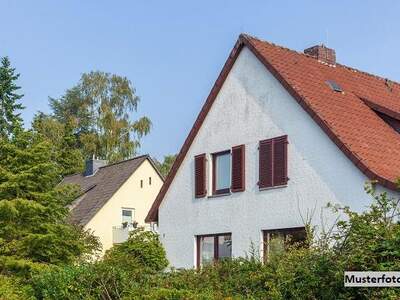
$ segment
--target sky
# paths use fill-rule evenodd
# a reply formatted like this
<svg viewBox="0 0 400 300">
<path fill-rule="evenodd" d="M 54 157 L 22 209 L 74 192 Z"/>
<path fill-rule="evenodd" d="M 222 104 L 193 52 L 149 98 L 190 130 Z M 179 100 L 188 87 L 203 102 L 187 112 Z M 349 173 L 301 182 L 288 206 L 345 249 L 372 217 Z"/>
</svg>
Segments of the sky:
<svg viewBox="0 0 400 300">
<path fill-rule="evenodd" d="M 148 153 L 159 158 L 179 151 L 239 34 L 243 32 L 298 51 L 317 44 L 323 43 L 336 50 L 337 62 L 400 82 L 400 1 L 266 1 L 215 1 L 210 0 L 194 1 L 136 1 L 66 0 L 62 1 L 0 0 L 0 57 L 8 56 L 20 75 L 19 83 L 25 96 L 22 101 L 26 108 L 22 114 L 27 129 L 33 117 L 38 111 L 49 112 L 48 97 L 60 97 L 66 90 L 77 83 L 82 73 L 98 70 L 125 76 L 131 80 L 141 100 L 135 118 L 145 115 L 152 120 L 153 126 L 150 134 L 142 139 L 141 154 Z"/>
</svg>

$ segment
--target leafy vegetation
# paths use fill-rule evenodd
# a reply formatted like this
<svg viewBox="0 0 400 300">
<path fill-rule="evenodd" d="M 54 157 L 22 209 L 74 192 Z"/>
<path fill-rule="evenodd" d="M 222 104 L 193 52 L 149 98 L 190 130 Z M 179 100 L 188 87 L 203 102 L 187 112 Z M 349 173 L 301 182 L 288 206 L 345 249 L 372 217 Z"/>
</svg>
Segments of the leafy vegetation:
<svg viewBox="0 0 400 300">
<path fill-rule="evenodd" d="M 36 298 L 43 299 L 120 299 L 124 297 L 128 297 L 129 292 L 135 293 L 138 298 L 141 294 L 140 289 L 145 286 L 147 281 L 167 267 L 168 263 L 166 259 L 165 252 L 156 234 L 139 228 L 131 233 L 129 239 L 121 245 L 117 245 L 107 252 L 105 256 L 102 260 L 91 263 L 86 263 L 78 265 L 71 265 L 64 267 L 55 267 L 47 272 L 43 272 L 32 280 Z M 135 290 L 129 291 L 135 285 Z"/>
<path fill-rule="evenodd" d="M 76 196 L 77 190 L 72 187 L 63 187 L 57 186 L 61 179 L 62 169 L 55 158 L 58 154 L 53 148 L 50 142 L 33 131 L 24 130 L 17 111 L 23 107 L 17 101 L 22 97 L 14 93 L 19 89 L 15 82 L 18 77 L 10 66 L 8 60 L 3 59 L 3 68 L 0 83 L 2 91 L 1 107 L 6 104 L 5 110 L 1 110 L 0 145 L 0 263 L 1 297 L 12 299 L 23 293 L 19 287 L 11 289 L 16 285 L 24 286 L 25 282 L 35 274 L 43 271 L 54 265 L 73 264 L 85 259 L 96 252 L 99 247 L 97 239 L 81 228 L 71 225 L 66 221 L 68 214 L 67 206 Z"/>
<path fill-rule="evenodd" d="M 166 178 L 172 166 L 176 159 L 177 155 L 176 154 L 174 155 L 165 155 L 164 158 L 163 162 L 160 162 L 156 159 L 154 159 L 156 165 L 162 175 Z"/>
<path fill-rule="evenodd" d="M 399 211 L 398 206 L 399 199 L 392 199 L 386 194 L 376 194 L 371 185 L 366 188 L 373 198 L 370 209 L 360 214 L 352 212 L 347 208 L 341 208 L 348 216 L 348 220 L 338 222 L 336 231 L 318 240 L 311 238 L 307 249 L 294 246 L 270 259 L 265 265 L 256 257 L 223 260 L 213 265 L 208 265 L 199 270 L 176 270 L 162 271 L 166 265 L 165 253 L 155 234 L 141 230 L 135 231 L 127 242 L 111 249 L 102 261 L 91 264 L 71 266 L 43 272 L 35 278 L 33 286 L 39 298 L 52 299 L 233 299 L 398 299 L 400 295 L 399 289 L 381 288 L 345 288 L 343 284 L 344 270 L 367 270 L 394 271 L 400 268 L 400 226 L 396 220 Z"/>
<path fill-rule="evenodd" d="M 59 264 L 72 263 L 78 258 L 96 249 L 98 245 L 96 241 L 81 229 L 70 225 L 65 221 L 68 213 L 67 205 L 75 198 L 77 192 L 68 187 L 62 187 L 56 186 L 61 179 L 56 163 L 48 158 L 52 156 L 50 145 L 46 141 L 42 141 L 30 132 L 21 132 L 10 140 L 0 139 L 0 273 L 28 272 L 36 263 L 51 264 Z"/>
<path fill-rule="evenodd" d="M 112 74 L 97 71 L 83 74 L 78 84 L 70 89 L 59 99 L 50 98 L 50 103 L 53 113 L 49 118 L 53 132 L 48 132 L 40 127 L 36 127 L 43 135 L 52 136 L 62 127 L 67 128 L 67 134 L 71 129 L 76 138 L 73 149 L 79 149 L 86 158 L 94 156 L 113 162 L 129 158 L 135 156 L 140 145 L 140 139 L 149 133 L 151 128 L 151 120 L 145 116 L 133 121 L 133 114 L 137 109 L 140 100 L 132 84 L 127 78 Z"/>
</svg>

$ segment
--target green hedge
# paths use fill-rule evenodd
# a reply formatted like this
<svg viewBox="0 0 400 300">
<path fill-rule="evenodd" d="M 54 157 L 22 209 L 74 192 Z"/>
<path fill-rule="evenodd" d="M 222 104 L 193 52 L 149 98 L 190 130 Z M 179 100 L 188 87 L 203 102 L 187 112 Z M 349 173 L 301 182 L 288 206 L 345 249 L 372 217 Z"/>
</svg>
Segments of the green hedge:
<svg viewBox="0 0 400 300">
<path fill-rule="evenodd" d="M 135 231 L 127 242 L 110 250 L 102 261 L 76 266 L 55 267 L 34 277 L 31 283 L 37 298 L 44 299 L 233 299 L 400 299 L 400 288 L 344 288 L 343 283 L 344 271 L 400 271 L 400 226 L 397 220 L 399 211 L 397 199 L 392 199 L 385 194 L 377 195 L 371 187 L 367 187 L 367 191 L 373 196 L 373 203 L 369 210 L 361 214 L 352 212 L 347 208 L 340 208 L 340 212 L 348 214 L 348 220 L 338 222 L 334 231 L 329 229 L 319 240 L 310 238 L 307 248 L 294 247 L 283 253 L 270 259 L 267 264 L 262 264 L 257 258 L 224 260 L 212 265 L 206 266 L 200 270 L 165 270 L 167 263 L 164 250 L 155 234 L 141 230 Z"/>
</svg>

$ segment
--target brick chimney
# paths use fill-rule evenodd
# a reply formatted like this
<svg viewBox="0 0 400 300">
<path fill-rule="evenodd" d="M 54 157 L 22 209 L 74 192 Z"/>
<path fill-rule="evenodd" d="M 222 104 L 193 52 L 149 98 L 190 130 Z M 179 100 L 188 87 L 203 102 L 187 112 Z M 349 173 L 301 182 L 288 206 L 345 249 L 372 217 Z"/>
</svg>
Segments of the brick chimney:
<svg viewBox="0 0 400 300">
<path fill-rule="evenodd" d="M 327 48 L 325 45 L 321 44 L 322 45 L 317 45 L 306 49 L 305 48 L 304 53 L 317 59 L 322 62 L 326 63 L 330 65 L 335 65 L 336 63 L 336 57 L 335 50 L 333 49 Z"/>
</svg>

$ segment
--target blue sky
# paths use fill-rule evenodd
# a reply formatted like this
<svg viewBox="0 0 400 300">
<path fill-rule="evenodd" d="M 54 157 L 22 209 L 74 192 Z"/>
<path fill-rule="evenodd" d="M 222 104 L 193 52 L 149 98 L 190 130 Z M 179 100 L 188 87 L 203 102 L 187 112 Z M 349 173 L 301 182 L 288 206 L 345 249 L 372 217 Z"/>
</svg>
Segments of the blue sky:
<svg viewBox="0 0 400 300">
<path fill-rule="evenodd" d="M 68 88 L 77 83 L 82 73 L 97 69 L 129 77 L 142 100 L 136 116 L 147 115 L 153 122 L 152 133 L 142 141 L 141 153 L 149 153 L 159 158 L 166 154 L 178 152 L 230 51 L 240 33 L 245 32 L 266 40 L 300 51 L 307 47 L 323 42 L 336 50 L 338 62 L 400 82 L 400 1 L 189 1 L 101 1 L 97 0 L 31 1 L 0 0 L 0 56 L 9 56 L 14 66 L 21 75 L 19 82 L 25 95 L 23 102 L 26 108 L 22 115 L 28 128 L 33 116 L 38 110 L 48 112 L 48 96 L 59 97 Z"/>
</svg>

